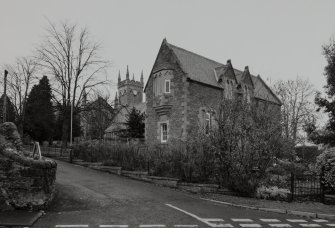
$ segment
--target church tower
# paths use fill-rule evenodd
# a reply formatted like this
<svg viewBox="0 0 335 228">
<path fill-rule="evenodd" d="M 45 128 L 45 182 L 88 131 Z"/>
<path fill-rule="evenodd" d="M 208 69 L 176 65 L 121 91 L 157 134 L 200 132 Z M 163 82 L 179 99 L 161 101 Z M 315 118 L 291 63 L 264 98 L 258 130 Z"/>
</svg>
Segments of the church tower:
<svg viewBox="0 0 335 228">
<path fill-rule="evenodd" d="M 129 75 L 129 69 L 127 65 L 126 78 L 126 79 L 122 81 L 121 78 L 120 72 L 119 71 L 118 82 L 118 89 L 119 101 L 120 105 L 124 105 L 133 106 L 143 102 L 143 90 L 144 86 L 143 79 L 143 70 L 142 72 L 140 81 L 135 81 L 135 78 L 134 73 L 132 80 L 130 80 Z"/>
</svg>

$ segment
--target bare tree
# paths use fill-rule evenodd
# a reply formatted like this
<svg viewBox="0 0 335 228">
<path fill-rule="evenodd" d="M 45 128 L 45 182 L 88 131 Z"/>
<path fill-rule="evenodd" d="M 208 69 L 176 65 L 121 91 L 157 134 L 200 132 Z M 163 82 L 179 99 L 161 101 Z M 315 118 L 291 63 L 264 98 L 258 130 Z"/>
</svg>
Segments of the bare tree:
<svg viewBox="0 0 335 228">
<path fill-rule="evenodd" d="M 289 138 L 295 141 L 296 143 L 299 138 L 299 131 L 303 129 L 304 124 L 312 118 L 315 118 L 314 114 L 316 109 L 314 103 L 315 91 L 312 84 L 308 80 L 304 80 L 298 77 L 294 80 L 282 81 L 283 80 L 277 81 L 274 85 L 274 90 L 282 102 L 282 111 L 283 133 L 286 138 Z"/>
<path fill-rule="evenodd" d="M 101 77 L 108 64 L 106 61 L 102 60 L 98 54 L 100 48 L 98 44 L 92 41 L 90 36 L 86 28 L 79 29 L 76 24 L 62 23 L 58 26 L 50 22 L 46 30 L 47 34 L 43 44 L 37 49 L 39 62 L 48 75 L 52 75 L 52 87 L 54 95 L 53 99 L 57 106 L 59 112 L 62 117 L 62 148 L 66 147 L 69 134 L 71 111 L 71 104 L 74 111 L 73 115 L 78 115 L 82 110 L 82 100 L 84 91 L 91 93 L 95 87 L 108 83 L 106 77 Z"/>
<path fill-rule="evenodd" d="M 36 81 L 37 65 L 35 60 L 31 57 L 22 57 L 17 59 L 15 64 L 11 65 L 4 66 L 9 70 L 8 87 L 8 96 L 11 100 L 14 105 L 17 119 L 16 121 L 18 126 L 19 133 L 23 136 L 23 125 L 25 120 L 26 104 L 28 94 L 32 86 Z"/>
<path fill-rule="evenodd" d="M 279 107 L 268 102 L 261 105 L 256 105 L 256 103 L 247 103 L 245 100 L 237 99 L 231 100 L 223 100 L 220 106 L 219 111 L 216 115 L 217 126 L 214 127 L 207 136 L 210 140 L 211 149 L 215 155 L 216 164 L 212 166 L 217 168 L 216 172 L 221 184 L 239 192 L 248 193 L 254 193 L 261 179 L 266 177 L 267 169 L 271 167 L 276 157 L 281 157 L 285 151 L 290 148 L 283 145 L 289 145 L 288 140 L 284 140 L 280 132 L 281 128 L 280 115 L 278 112 Z"/>
</svg>

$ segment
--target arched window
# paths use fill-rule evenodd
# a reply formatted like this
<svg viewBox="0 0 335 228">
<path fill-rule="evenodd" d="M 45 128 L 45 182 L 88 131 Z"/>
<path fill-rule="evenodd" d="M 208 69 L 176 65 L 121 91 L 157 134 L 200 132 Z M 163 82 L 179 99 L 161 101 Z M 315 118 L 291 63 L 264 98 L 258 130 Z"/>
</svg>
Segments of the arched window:
<svg viewBox="0 0 335 228">
<path fill-rule="evenodd" d="M 244 96 L 247 103 L 250 103 L 251 99 L 250 98 L 250 92 L 248 87 L 247 86 L 246 84 L 244 87 Z"/>
<path fill-rule="evenodd" d="M 231 80 L 227 80 L 226 82 L 226 86 L 225 90 L 226 88 L 226 92 L 225 95 L 226 93 L 226 98 L 228 99 L 232 99 L 233 97 L 233 81 Z"/>
</svg>

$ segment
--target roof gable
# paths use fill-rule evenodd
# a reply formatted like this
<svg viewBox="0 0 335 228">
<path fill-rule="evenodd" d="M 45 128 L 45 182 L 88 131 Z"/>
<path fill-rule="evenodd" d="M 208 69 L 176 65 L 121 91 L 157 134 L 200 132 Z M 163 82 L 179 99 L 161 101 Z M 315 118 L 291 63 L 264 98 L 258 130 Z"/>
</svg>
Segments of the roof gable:
<svg viewBox="0 0 335 228">
<path fill-rule="evenodd" d="M 227 63 L 227 65 L 218 67 L 215 69 L 218 79 L 217 77 L 217 82 L 219 83 L 223 81 L 225 79 L 230 79 L 235 80 L 236 84 L 237 83 L 237 79 L 233 68 L 231 62 L 231 60 L 228 60 Z"/>
<path fill-rule="evenodd" d="M 248 66 L 246 66 L 244 72 L 243 72 L 240 80 L 239 83 L 242 82 L 246 84 L 251 85 L 254 89 L 254 85 L 253 82 L 251 78 L 251 74 L 250 74 Z"/>
<path fill-rule="evenodd" d="M 168 60 L 170 61 L 164 61 L 164 64 L 160 63 L 160 59 L 166 57 L 161 53 L 166 52 L 168 52 L 170 56 L 173 60 L 173 62 L 176 62 L 179 66 L 183 72 L 185 72 L 183 68 L 181 67 L 181 63 L 178 58 L 175 54 L 171 49 L 170 44 L 167 43 L 166 39 L 164 39 L 160 47 L 159 51 L 157 55 L 148 79 L 144 88 L 144 92 L 146 92 L 147 87 L 148 83 L 151 78 L 153 73 L 154 73 L 154 70 L 157 71 L 165 69 L 173 69 L 174 65 L 175 64 L 171 63 L 171 59 Z"/>
<path fill-rule="evenodd" d="M 248 68 L 245 73 L 230 66 L 232 61 L 228 60 L 226 65 L 207 58 L 192 52 L 176 46 L 169 43 L 164 39 L 161 46 L 155 62 L 154 67 L 156 65 L 157 59 L 163 47 L 168 47 L 172 52 L 176 58 L 177 63 L 185 74 L 192 80 L 200 82 L 215 87 L 222 88 L 219 83 L 222 75 L 223 76 L 235 78 L 236 82 L 243 82 L 252 84 L 254 91 L 254 96 L 259 99 L 268 100 L 281 106 L 281 102 L 278 98 L 260 77 L 261 76 L 257 76 L 251 75 Z M 150 76 L 151 78 L 152 72 L 151 70 Z"/>
</svg>

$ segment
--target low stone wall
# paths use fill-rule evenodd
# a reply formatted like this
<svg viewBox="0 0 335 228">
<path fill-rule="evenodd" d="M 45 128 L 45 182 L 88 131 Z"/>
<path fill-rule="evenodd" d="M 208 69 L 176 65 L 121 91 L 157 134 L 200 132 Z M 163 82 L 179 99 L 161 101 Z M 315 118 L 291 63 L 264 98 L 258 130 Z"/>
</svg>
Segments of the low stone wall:
<svg viewBox="0 0 335 228">
<path fill-rule="evenodd" d="M 89 165 L 88 167 L 93 169 L 106 172 L 115 174 L 120 175 L 121 175 L 121 169 L 122 169 L 121 167 L 117 167 L 105 166 L 93 164 L 94 165 Z"/>
<path fill-rule="evenodd" d="M 188 191 L 194 193 L 214 193 L 218 191 L 219 187 L 219 185 L 211 184 L 204 184 L 186 183 L 178 183 L 178 188 L 182 190 Z"/>
<path fill-rule="evenodd" d="M 174 178 L 162 177 L 152 176 L 147 177 L 152 180 L 150 181 L 156 184 L 169 187 L 176 188 L 178 187 L 178 183 L 179 179 Z"/>
<path fill-rule="evenodd" d="M 57 165 L 56 162 L 47 159 L 43 160 L 35 160 L 24 155 L 22 151 L 19 150 L 19 143 L 17 138 L 13 139 L 12 135 L 5 133 L 7 128 L 11 129 L 16 128 L 14 124 L 10 123 L 5 123 L 0 125 L 0 202 L 2 198 L 5 204 L 14 208 L 27 209 L 31 209 L 35 210 L 44 208 L 53 199 L 55 192 L 55 182 Z"/>
<path fill-rule="evenodd" d="M 122 170 L 121 173 L 122 176 L 130 177 L 131 178 L 140 180 L 149 181 L 151 180 L 149 179 L 148 178 L 148 172 L 132 171 Z"/>
</svg>

